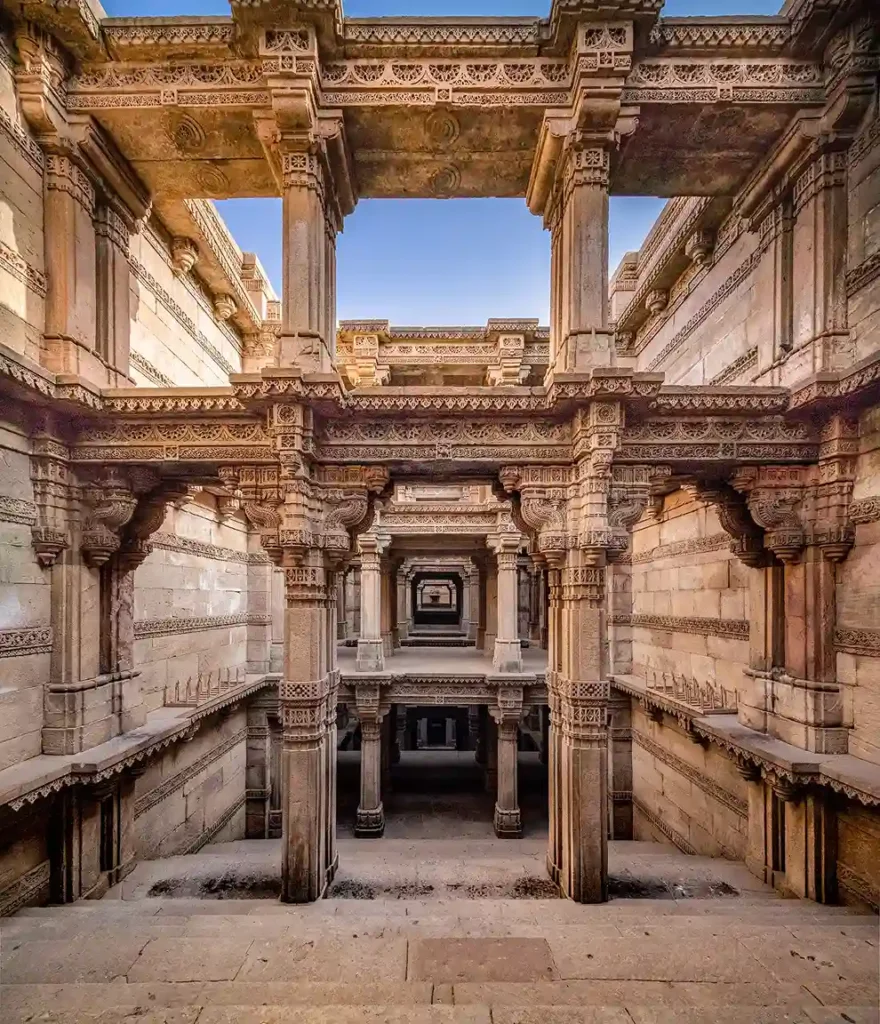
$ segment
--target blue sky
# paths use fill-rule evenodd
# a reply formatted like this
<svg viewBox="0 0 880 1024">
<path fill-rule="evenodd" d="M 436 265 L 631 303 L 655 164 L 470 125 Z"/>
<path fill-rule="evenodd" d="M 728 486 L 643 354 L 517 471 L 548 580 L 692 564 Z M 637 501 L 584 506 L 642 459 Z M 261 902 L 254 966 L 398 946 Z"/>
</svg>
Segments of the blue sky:
<svg viewBox="0 0 880 1024">
<path fill-rule="evenodd" d="M 346 223 L 338 248 L 338 318 L 386 318 L 397 324 L 483 324 L 491 317 L 537 317 L 547 323 L 549 307 L 549 236 L 520 200 L 363 200 Z M 411 16 L 547 16 L 550 0 L 344 0 L 345 14 L 350 17 Z M 280 200 L 235 200 L 217 204 L 242 250 L 257 252 L 277 289 L 281 278 Z M 650 197 L 613 197 L 611 201 L 610 262 L 612 271 L 627 250 L 638 248 L 664 203 Z M 109 16 L 213 15 L 230 13 L 227 0 L 102 0 Z M 777 14 L 782 0 L 667 0 L 664 16 Z"/>
</svg>

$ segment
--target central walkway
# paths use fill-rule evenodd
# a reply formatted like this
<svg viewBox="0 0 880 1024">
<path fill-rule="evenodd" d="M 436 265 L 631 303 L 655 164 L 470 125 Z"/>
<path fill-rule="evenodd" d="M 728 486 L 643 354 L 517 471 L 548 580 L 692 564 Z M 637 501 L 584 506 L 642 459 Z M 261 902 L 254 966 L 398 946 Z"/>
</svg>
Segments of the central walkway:
<svg viewBox="0 0 880 1024">
<path fill-rule="evenodd" d="M 544 841 L 481 839 L 359 841 L 343 835 L 339 838 L 342 869 L 330 897 L 307 906 L 280 905 L 272 896 L 280 885 L 280 842 L 262 840 L 213 845 L 194 855 L 143 863 L 102 901 L 27 910 L 2 923 L 0 1007 L 4 1024 L 110 1024 L 121 1020 L 147 1024 L 531 1024 L 800 1024 L 877 1024 L 878 919 L 779 896 L 750 876 L 742 864 L 686 856 L 656 843 L 611 843 L 612 883 L 623 896 L 603 905 L 581 905 L 550 897 L 529 885 L 543 876 Z M 502 888 L 514 895 L 495 899 Z"/>
<path fill-rule="evenodd" d="M 443 674 L 450 673 L 480 676 L 497 674 L 493 668 L 491 654 L 471 648 L 426 648 L 403 648 L 386 657 L 385 672 L 391 674 Z M 522 651 L 523 673 L 527 675 L 544 674 L 547 668 L 547 651 L 539 648 L 527 648 Z M 338 666 L 343 677 L 357 675 L 356 662 L 356 649 L 340 645 L 338 649 Z"/>
</svg>

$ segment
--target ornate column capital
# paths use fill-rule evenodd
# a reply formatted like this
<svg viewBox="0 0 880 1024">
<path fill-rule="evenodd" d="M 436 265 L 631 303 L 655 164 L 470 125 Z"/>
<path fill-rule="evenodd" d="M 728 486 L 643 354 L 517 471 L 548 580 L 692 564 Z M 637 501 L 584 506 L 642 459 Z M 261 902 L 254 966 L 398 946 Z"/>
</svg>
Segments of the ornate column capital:
<svg viewBox="0 0 880 1024">
<path fill-rule="evenodd" d="M 754 522 L 765 530 L 764 543 L 783 563 L 796 564 L 800 559 L 806 540 L 802 516 L 807 472 L 803 467 L 791 466 L 744 467 L 735 473 L 732 482 L 734 488 L 745 494 L 748 507 Z"/>
</svg>

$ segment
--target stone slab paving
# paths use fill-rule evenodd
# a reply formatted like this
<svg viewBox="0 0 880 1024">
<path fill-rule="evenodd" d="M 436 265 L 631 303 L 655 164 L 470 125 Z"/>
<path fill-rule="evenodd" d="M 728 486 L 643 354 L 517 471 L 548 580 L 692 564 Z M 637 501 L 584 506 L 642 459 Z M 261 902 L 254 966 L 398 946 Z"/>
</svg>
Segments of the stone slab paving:
<svg viewBox="0 0 880 1024">
<path fill-rule="evenodd" d="M 878 1024 L 879 919 L 799 900 L 782 900 L 736 864 L 686 856 L 659 844 L 612 844 L 612 872 L 669 882 L 667 899 L 620 899 L 589 908 L 558 899 L 466 898 L 445 888 L 449 877 L 473 885 L 489 877 L 515 878 L 542 868 L 543 842 L 463 839 L 424 843 L 409 839 L 364 843 L 342 840 L 342 855 L 351 876 L 404 886 L 418 880 L 435 886 L 430 895 L 419 898 L 329 899 L 301 907 L 250 899 L 147 898 L 152 883 L 180 873 L 207 878 L 219 871 L 271 871 L 280 851 L 278 843 L 222 843 L 195 856 L 145 863 L 107 899 L 66 907 L 29 909 L 0 922 L 0 1021 L 4 1024 L 233 1024 L 347 1024 L 354 1021 L 380 1024 L 574 1024 L 608 1021 L 630 1024 L 778 1024 Z M 673 882 L 723 880 L 740 894 L 712 898 L 683 898 Z"/>
</svg>

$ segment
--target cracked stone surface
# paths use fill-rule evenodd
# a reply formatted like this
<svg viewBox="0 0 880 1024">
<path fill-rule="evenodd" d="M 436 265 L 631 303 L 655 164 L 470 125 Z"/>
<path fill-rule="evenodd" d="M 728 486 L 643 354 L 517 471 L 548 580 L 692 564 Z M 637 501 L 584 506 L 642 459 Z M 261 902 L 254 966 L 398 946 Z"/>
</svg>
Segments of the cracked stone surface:
<svg viewBox="0 0 880 1024">
<path fill-rule="evenodd" d="M 559 899 L 516 899 L 477 895 L 543 872 L 544 841 L 481 839 L 359 841 L 341 837 L 341 860 L 347 881 L 380 890 L 399 888 L 400 896 L 329 898 L 308 906 L 285 906 L 274 900 L 146 896 L 153 884 L 170 878 L 271 877 L 279 871 L 280 842 L 243 841 L 212 846 L 195 855 L 141 863 L 130 877 L 101 901 L 26 910 L 0 922 L 0 1005 L 3 1024 L 116 1024 L 234 1024 L 577 1024 L 620 1021 L 629 1024 L 783 1024 L 877 1024 L 880 935 L 877 917 L 778 896 L 736 863 L 688 856 L 656 843 L 611 843 L 611 874 L 661 886 L 664 898 L 616 898 L 601 906 L 583 906 Z"/>
</svg>

